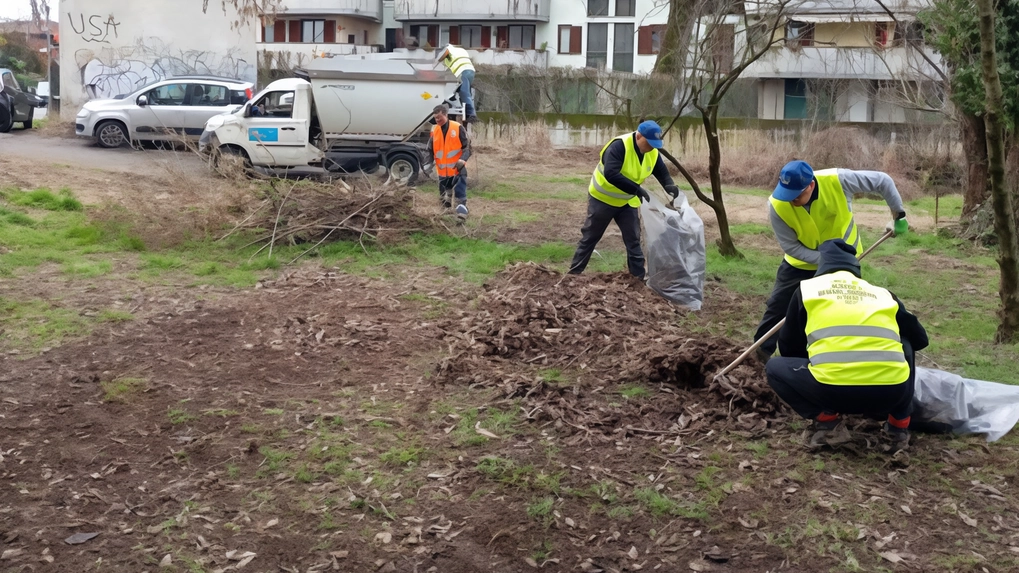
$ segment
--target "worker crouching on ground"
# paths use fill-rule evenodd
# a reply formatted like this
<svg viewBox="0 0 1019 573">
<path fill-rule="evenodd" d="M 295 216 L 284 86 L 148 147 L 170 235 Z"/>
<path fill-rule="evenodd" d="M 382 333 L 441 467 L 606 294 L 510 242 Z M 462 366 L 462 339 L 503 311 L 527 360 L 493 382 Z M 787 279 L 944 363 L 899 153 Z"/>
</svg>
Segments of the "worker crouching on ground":
<svg viewBox="0 0 1019 573">
<path fill-rule="evenodd" d="M 849 435 L 842 425 L 841 414 L 888 415 L 884 428 L 895 452 L 908 446 L 915 373 L 914 353 L 928 346 L 927 334 L 917 318 L 906 310 L 902 302 L 887 290 L 870 284 L 862 279 L 855 248 L 839 238 L 821 243 L 819 267 L 814 278 L 802 281 L 792 295 L 784 326 L 779 330 L 778 345 L 781 356 L 772 359 L 766 364 L 767 381 L 776 393 L 800 415 L 813 421 L 815 431 L 810 440 L 810 446 L 819 446 Z"/>
<path fill-rule="evenodd" d="M 473 123 L 477 121 L 476 112 L 471 91 L 471 87 L 475 77 L 475 70 L 467 50 L 453 45 L 448 45 L 437 57 L 460 81 L 459 93 L 461 102 L 465 109 L 466 123 Z"/>
<path fill-rule="evenodd" d="M 603 147 L 600 156 L 601 160 L 593 174 L 589 187 L 588 210 L 586 220 L 581 230 L 582 235 L 569 270 L 569 274 L 579 274 L 586 268 L 597 245 L 611 221 L 615 221 L 619 228 L 626 248 L 628 269 L 633 276 L 643 279 L 645 275 L 645 261 L 640 242 L 640 225 L 638 209 L 642 201 L 649 201 L 649 194 L 640 186 L 652 173 L 666 191 L 674 200 L 679 192 L 657 150 L 663 147 L 661 127 L 654 121 L 645 121 L 639 124 L 637 131 L 616 137 Z"/>
<path fill-rule="evenodd" d="M 450 194 L 452 193 L 456 202 L 455 210 L 458 218 L 464 219 L 468 216 L 467 199 L 467 174 L 465 163 L 471 153 L 466 132 L 460 123 L 448 119 L 448 109 L 443 103 L 433 109 L 435 125 L 432 129 L 428 147 L 428 151 L 434 162 L 435 169 L 439 178 L 440 197 L 444 210 L 452 207 Z"/>
<path fill-rule="evenodd" d="M 881 195 L 891 211 L 894 219 L 885 228 L 895 236 L 906 234 L 908 226 L 901 198 L 891 177 L 883 172 L 834 169 L 815 171 L 805 161 L 792 161 L 781 169 L 779 182 L 770 198 L 769 216 L 772 227 L 785 256 L 777 272 L 775 285 L 754 338 L 755 342 L 760 339 L 785 316 L 791 295 L 801 281 L 813 277 L 820 257 L 818 250 L 819 244 L 831 239 L 841 239 L 854 246 L 858 253 L 862 252 L 861 239 L 852 213 L 852 198 L 861 194 Z M 765 363 L 775 353 L 776 341 L 774 335 L 759 347 L 756 356 Z"/>
</svg>

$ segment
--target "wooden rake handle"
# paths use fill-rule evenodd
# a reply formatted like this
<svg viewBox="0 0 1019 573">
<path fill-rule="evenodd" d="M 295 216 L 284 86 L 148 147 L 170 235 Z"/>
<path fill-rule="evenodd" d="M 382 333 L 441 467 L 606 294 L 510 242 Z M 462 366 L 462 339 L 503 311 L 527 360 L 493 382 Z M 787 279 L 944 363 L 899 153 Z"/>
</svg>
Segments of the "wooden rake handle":
<svg viewBox="0 0 1019 573">
<path fill-rule="evenodd" d="M 756 350 L 766 341 L 776 334 L 787 321 L 783 318 L 763 336 L 749 347 L 730 364 L 716 375 L 716 377 L 723 376 L 740 364 L 752 353 Z M 882 236 L 859 257 L 860 261 L 865 257 L 879 245 L 893 235 L 893 231 L 888 231 Z"/>
</svg>

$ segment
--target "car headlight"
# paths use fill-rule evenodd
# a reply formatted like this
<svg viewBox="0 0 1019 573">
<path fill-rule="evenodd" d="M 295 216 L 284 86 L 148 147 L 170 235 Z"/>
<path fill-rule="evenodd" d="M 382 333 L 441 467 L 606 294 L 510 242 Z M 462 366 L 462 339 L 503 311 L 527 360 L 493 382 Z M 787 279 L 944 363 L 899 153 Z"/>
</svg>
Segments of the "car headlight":
<svg viewBox="0 0 1019 573">
<path fill-rule="evenodd" d="M 78 112 L 78 113 L 76 117 L 80 119 L 85 119 L 89 116 L 91 112 L 89 110 L 83 109 Z"/>
<path fill-rule="evenodd" d="M 205 132 L 211 132 L 223 126 L 224 122 L 224 118 L 219 116 L 212 116 L 207 122 L 205 126 Z"/>
</svg>

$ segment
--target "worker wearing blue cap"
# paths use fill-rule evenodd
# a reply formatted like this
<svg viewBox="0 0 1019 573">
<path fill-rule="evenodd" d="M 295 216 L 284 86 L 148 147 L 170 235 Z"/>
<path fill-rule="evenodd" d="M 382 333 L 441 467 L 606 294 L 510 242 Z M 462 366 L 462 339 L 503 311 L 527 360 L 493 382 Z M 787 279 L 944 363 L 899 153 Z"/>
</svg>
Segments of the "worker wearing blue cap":
<svg viewBox="0 0 1019 573">
<path fill-rule="evenodd" d="M 643 279 L 645 275 L 644 258 L 640 242 L 640 223 L 637 208 L 651 197 L 641 185 L 650 175 L 654 176 L 673 199 L 680 193 L 658 151 L 663 145 L 661 128 L 655 121 L 642 121 L 636 131 L 616 137 L 603 147 L 600 155 L 601 160 L 590 180 L 587 217 L 582 229 L 582 236 L 572 261 L 569 274 L 580 274 L 586 267 L 597 245 L 611 221 L 615 220 L 621 232 L 627 255 L 628 270 L 634 276 Z"/>
<path fill-rule="evenodd" d="M 807 162 L 798 160 L 787 163 L 781 171 L 778 184 L 770 198 L 770 221 L 777 239 L 785 254 L 778 270 L 774 289 L 766 304 L 766 310 L 755 335 L 755 342 L 761 338 L 786 315 L 791 297 L 802 281 L 814 277 L 821 259 L 818 249 L 823 242 L 833 239 L 840 239 L 854 247 L 856 253 L 863 253 L 860 235 L 853 217 L 852 200 L 856 195 L 865 194 L 881 195 L 892 212 L 893 219 L 885 228 L 895 236 L 905 234 L 908 229 L 903 203 L 892 178 L 883 172 L 840 169 L 828 169 L 815 172 Z M 758 348 L 758 357 L 766 363 L 776 349 L 777 339 L 773 336 Z"/>
</svg>

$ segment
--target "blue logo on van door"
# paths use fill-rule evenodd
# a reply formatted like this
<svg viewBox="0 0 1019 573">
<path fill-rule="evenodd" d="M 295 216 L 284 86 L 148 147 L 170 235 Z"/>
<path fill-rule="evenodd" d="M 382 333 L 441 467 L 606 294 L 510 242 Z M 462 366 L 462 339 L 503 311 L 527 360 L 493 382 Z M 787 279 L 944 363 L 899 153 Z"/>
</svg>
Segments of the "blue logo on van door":
<svg viewBox="0 0 1019 573">
<path fill-rule="evenodd" d="M 278 142 L 279 140 L 278 128 L 249 128 L 248 133 L 249 137 L 249 141 L 266 142 Z"/>
</svg>

